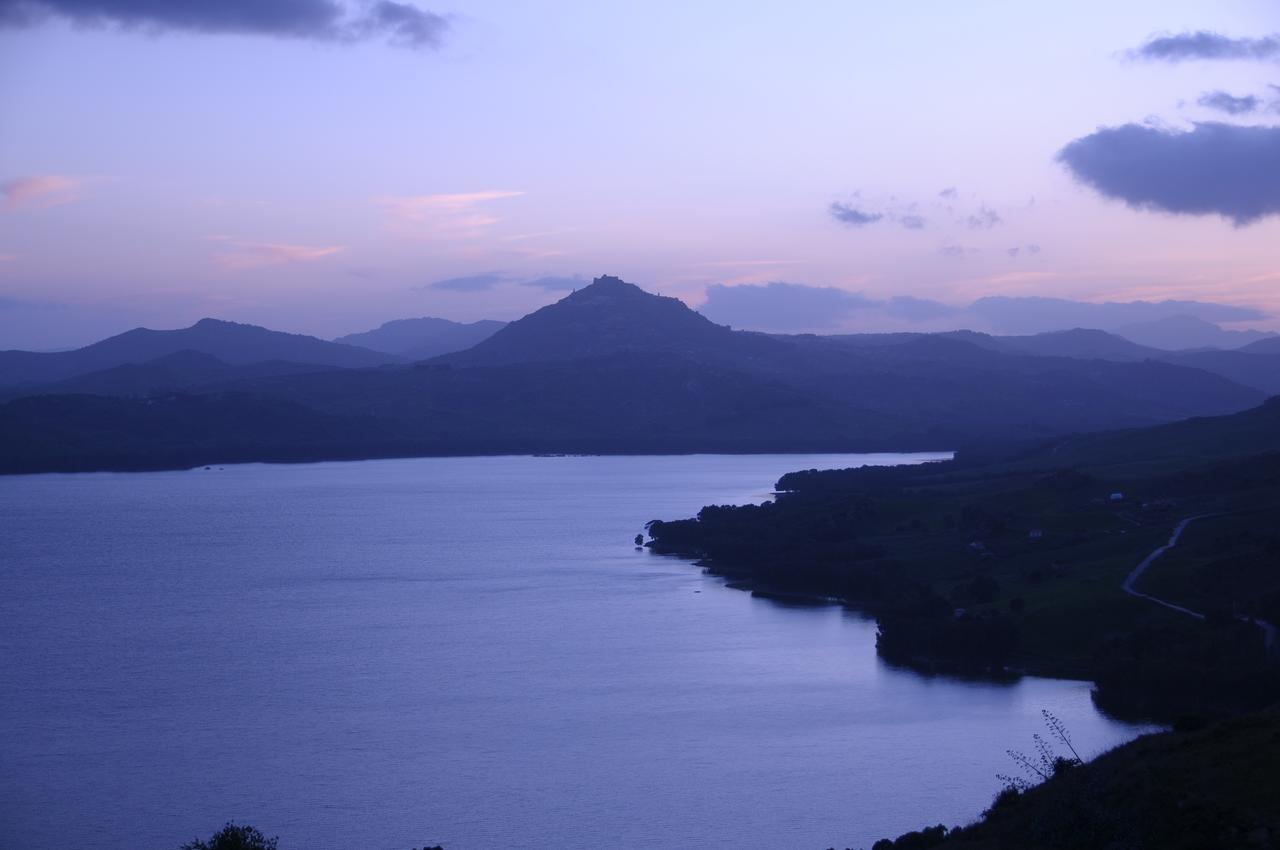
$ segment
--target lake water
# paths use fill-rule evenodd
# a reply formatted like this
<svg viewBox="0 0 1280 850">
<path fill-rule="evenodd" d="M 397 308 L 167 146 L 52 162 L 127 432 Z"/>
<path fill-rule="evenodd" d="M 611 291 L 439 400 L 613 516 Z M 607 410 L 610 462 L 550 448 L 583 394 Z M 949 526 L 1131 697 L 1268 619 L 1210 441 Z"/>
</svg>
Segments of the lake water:
<svg viewBox="0 0 1280 850">
<path fill-rule="evenodd" d="M 439 841 L 449 850 L 480 848 L 853 848 L 927 824 L 970 822 L 999 790 L 995 773 L 1014 773 L 1006 748 L 1030 749 L 1043 707 L 1065 719 L 1080 749 L 1098 753 L 1138 733 L 1095 712 L 1086 683 L 1030 679 L 1008 687 L 923 677 L 883 665 L 874 654 L 874 623 L 836 608 L 789 608 L 728 589 L 687 562 L 635 551 L 631 541 L 647 519 L 688 517 L 704 504 L 764 499 L 777 476 L 793 469 L 857 465 L 909 456 L 773 456 L 444 458 L 280 466 L 250 465 L 181 472 L 0 477 L 0 846 L 8 850 L 170 850 L 235 818 L 281 838 L 281 850 L 402 850 Z"/>
</svg>

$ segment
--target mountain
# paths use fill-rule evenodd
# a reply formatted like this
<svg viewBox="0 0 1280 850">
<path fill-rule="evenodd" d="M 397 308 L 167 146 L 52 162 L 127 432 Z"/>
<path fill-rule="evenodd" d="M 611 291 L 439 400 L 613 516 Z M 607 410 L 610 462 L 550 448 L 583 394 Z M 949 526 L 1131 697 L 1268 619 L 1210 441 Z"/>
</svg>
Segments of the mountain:
<svg viewBox="0 0 1280 850">
<path fill-rule="evenodd" d="M 210 355 L 234 366 L 271 360 L 347 368 L 371 367 L 399 360 L 395 356 L 322 340 L 310 336 L 273 331 L 257 326 L 205 318 L 188 328 L 172 330 L 135 329 L 79 349 L 61 352 L 0 351 L 0 386 L 46 383 L 131 363 L 143 363 L 183 351 L 192 351 Z"/>
<path fill-rule="evenodd" d="M 1120 362 L 1136 362 L 1158 357 L 1162 352 L 1134 342 L 1119 335 L 1099 330 L 1077 328 L 1072 330 L 1055 331 L 1032 335 L 998 337 L 998 342 L 1010 349 L 1033 355 L 1105 360 Z"/>
<path fill-rule="evenodd" d="M 424 359 L 469 348 L 491 336 L 506 324 L 491 320 L 482 320 L 470 323 L 460 323 L 438 318 L 424 317 L 389 321 L 372 330 L 338 337 L 334 342 L 401 356 L 410 359 Z"/>
<path fill-rule="evenodd" d="M 1212 322 L 1192 316 L 1176 315 L 1149 321 L 1124 325 L 1115 329 L 1115 333 L 1135 343 L 1157 349 L 1173 351 L 1203 348 L 1235 349 L 1251 343 L 1269 338 L 1274 335 L 1254 330 L 1237 331 L 1225 330 Z"/>
<path fill-rule="evenodd" d="M 1143 324 L 1178 316 L 1192 317 L 1212 323 L 1221 322 L 1255 321 L 1270 318 L 1258 309 L 1206 302 L 1186 301 L 1085 302 L 1038 296 L 988 296 L 973 302 L 965 311 L 1000 333 L 1033 334 L 1079 327 L 1112 331 L 1127 325 Z"/>
<path fill-rule="evenodd" d="M 1251 343 L 1240 348 L 1239 351 L 1251 354 L 1280 354 L 1280 337 L 1273 336 L 1266 339 L 1259 340 Z"/>
<path fill-rule="evenodd" d="M 187 364 L 187 392 L 200 392 L 218 421 L 239 421 L 226 407 L 244 408 L 244 397 L 287 404 L 302 433 L 305 418 L 313 413 L 324 425 L 307 426 L 331 437 L 297 453 L 310 457 L 563 452 L 627 453 L 946 450 L 978 441 L 1036 440 L 1076 432 L 1142 426 L 1245 409 L 1261 402 L 1264 394 L 1199 369 L 1157 361 L 1123 362 L 1025 354 L 989 337 L 895 334 L 864 338 L 765 335 L 719 327 L 674 298 L 663 298 L 608 276 L 507 326 L 469 349 L 413 364 L 381 368 L 245 372 L 209 383 L 189 372 L 216 371 L 216 364 Z M 153 463 L 143 442 L 128 442 L 136 456 L 125 457 L 111 432 L 94 429 L 92 412 L 101 404 L 83 395 L 63 395 L 38 405 L 20 399 L 0 408 L 0 423 L 11 422 L 11 438 L 0 450 L 0 469 L 31 469 L 29 443 L 46 446 L 45 462 L 66 468 L 49 432 L 75 445 L 81 462 L 137 467 Z M 273 434 L 256 435 L 249 420 L 221 441 L 177 414 L 154 451 L 176 459 L 182 446 L 199 446 L 212 457 L 251 460 L 280 456 Z M 85 393 L 107 386 L 172 388 L 137 369 L 63 387 Z M 147 418 L 150 398 L 133 407 L 109 408 L 120 422 Z M 330 343 L 321 344 L 371 357 L 390 357 Z M 147 370 L 182 371 L 172 363 L 151 364 Z M 42 428 L 40 416 L 64 416 Z"/>
<path fill-rule="evenodd" d="M 469 350 L 444 356 L 441 360 L 457 366 L 477 366 L 585 359 L 626 352 L 659 352 L 699 357 L 756 357 L 776 349 L 776 343 L 764 334 L 735 331 L 716 324 L 692 310 L 679 299 L 654 295 L 612 276 L 603 276 L 559 301 L 511 323 Z"/>
</svg>

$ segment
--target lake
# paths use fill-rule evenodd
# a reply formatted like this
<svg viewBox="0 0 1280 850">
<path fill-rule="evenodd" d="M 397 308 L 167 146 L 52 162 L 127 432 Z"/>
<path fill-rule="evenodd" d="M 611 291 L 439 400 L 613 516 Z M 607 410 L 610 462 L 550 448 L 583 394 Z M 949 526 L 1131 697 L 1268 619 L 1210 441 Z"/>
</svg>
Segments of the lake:
<svg viewBox="0 0 1280 850">
<path fill-rule="evenodd" d="M 280 850 L 401 850 L 439 842 L 448 850 L 480 848 L 856 848 L 922 825 L 972 821 L 998 791 L 997 773 L 1016 773 L 1005 749 L 1030 750 L 1045 708 L 1065 719 L 1080 750 L 1096 754 L 1143 731 L 1105 718 L 1091 706 L 1088 683 L 1035 679 L 1004 686 L 925 677 L 884 665 L 874 653 L 875 622 L 835 607 L 787 607 L 729 589 L 688 562 L 636 550 L 631 541 L 648 519 L 689 517 L 705 504 L 762 500 L 786 471 L 926 459 L 907 455 L 437 458 L 297 465 L 242 465 L 178 472 L 0 477 L 0 846 L 8 850 L 171 850 L 234 819 L 280 837 Z"/>
</svg>

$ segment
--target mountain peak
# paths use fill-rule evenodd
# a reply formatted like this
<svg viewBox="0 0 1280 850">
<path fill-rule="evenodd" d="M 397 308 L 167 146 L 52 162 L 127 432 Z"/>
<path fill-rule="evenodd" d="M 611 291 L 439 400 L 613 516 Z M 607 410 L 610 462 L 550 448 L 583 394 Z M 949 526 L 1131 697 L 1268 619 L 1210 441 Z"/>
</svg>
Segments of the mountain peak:
<svg viewBox="0 0 1280 850">
<path fill-rule="evenodd" d="M 660 352 L 689 354 L 696 351 L 721 350 L 738 342 L 738 334 L 712 322 L 676 298 L 654 294 L 614 276 L 604 275 L 560 300 L 510 324 L 471 349 L 448 357 L 449 361 L 462 365 L 493 365 L 505 363 L 569 360 L 605 356 L 622 352 Z"/>
</svg>

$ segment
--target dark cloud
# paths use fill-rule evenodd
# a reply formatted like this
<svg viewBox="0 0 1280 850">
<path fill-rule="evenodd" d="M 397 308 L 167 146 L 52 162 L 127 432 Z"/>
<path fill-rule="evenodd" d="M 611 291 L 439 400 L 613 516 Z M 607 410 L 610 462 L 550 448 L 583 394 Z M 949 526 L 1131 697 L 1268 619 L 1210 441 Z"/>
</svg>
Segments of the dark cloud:
<svg viewBox="0 0 1280 850">
<path fill-rule="evenodd" d="M 1221 214 L 1239 227 L 1280 212 L 1280 127 L 1240 126 L 1211 122 L 1196 124 L 1192 131 L 1170 131 L 1134 124 L 1105 128 L 1067 144 L 1056 157 L 1077 179 L 1107 197 L 1121 200 L 1134 208 L 1195 215 Z"/>
<path fill-rule="evenodd" d="M 439 280 L 418 288 L 467 292 L 488 291 L 500 284 L 512 280 L 509 275 L 499 272 L 492 272 L 473 275 L 450 278 Z"/>
<path fill-rule="evenodd" d="M 996 211 L 985 206 L 981 206 L 978 212 L 967 217 L 966 224 L 970 229 L 989 229 L 1002 223 L 1002 219 Z"/>
<path fill-rule="evenodd" d="M 582 276 L 545 276 L 523 281 L 522 285 L 529 286 L 551 291 L 570 291 L 587 285 L 591 282 Z"/>
<path fill-rule="evenodd" d="M 1035 244 L 1028 244 L 1024 246 L 1016 246 L 1006 249 L 1006 255 L 1016 258 L 1024 251 L 1028 254 L 1038 254 L 1041 250 L 1039 245 Z"/>
<path fill-rule="evenodd" d="M 833 202 L 828 209 L 829 214 L 840 223 L 851 226 L 860 227 L 877 222 L 883 218 L 882 214 L 865 212 L 845 203 Z"/>
<path fill-rule="evenodd" d="M 714 321 L 739 328 L 766 330 L 778 332 L 795 332 L 829 330 L 840 326 L 851 313 L 881 306 L 880 302 L 838 288 L 811 286 L 781 282 L 774 282 L 762 285 L 711 285 L 706 289 L 707 299 L 698 310 Z"/>
<path fill-rule="evenodd" d="M 1236 97 L 1224 91 L 1214 91 L 1205 93 L 1198 98 L 1197 103 L 1202 106 L 1233 115 L 1246 114 L 1257 111 L 1260 105 L 1260 100 L 1255 96 L 1251 95 Z"/>
<path fill-rule="evenodd" d="M 958 196 L 958 191 L 956 187 L 947 187 L 938 192 L 938 197 L 946 199 L 956 199 Z"/>
<path fill-rule="evenodd" d="M 945 256 L 958 258 L 963 257 L 967 250 L 962 245 L 946 245 L 939 249 L 939 253 Z"/>
<path fill-rule="evenodd" d="M 253 34 L 341 42 L 382 39 L 391 44 L 415 49 L 438 46 L 449 24 L 448 18 L 405 3 L 382 0 L 344 4 L 331 0 L 0 0 L 0 27 L 18 28 L 34 26 L 51 17 L 65 19 L 81 25 L 118 27 L 151 31 L 183 31 L 222 34 Z"/>
<path fill-rule="evenodd" d="M 919 215 L 915 214 L 907 214 L 898 217 L 897 221 L 905 228 L 915 230 L 923 229 L 926 224 L 925 219 Z"/>
<path fill-rule="evenodd" d="M 1006 254 L 1011 257 L 1016 257 L 1020 254 L 1021 250 L 1021 246 L 1017 246 L 1006 249 Z"/>
<path fill-rule="evenodd" d="M 1231 38 L 1218 33 L 1206 31 L 1196 31 L 1152 38 L 1140 47 L 1128 53 L 1131 58 L 1157 61 L 1178 62 L 1188 60 L 1257 60 L 1280 59 L 1280 35 L 1272 35 L 1259 38 Z"/>
</svg>

